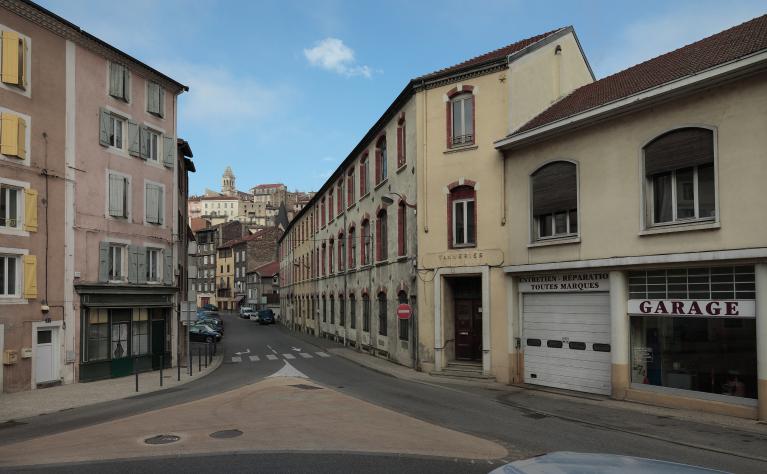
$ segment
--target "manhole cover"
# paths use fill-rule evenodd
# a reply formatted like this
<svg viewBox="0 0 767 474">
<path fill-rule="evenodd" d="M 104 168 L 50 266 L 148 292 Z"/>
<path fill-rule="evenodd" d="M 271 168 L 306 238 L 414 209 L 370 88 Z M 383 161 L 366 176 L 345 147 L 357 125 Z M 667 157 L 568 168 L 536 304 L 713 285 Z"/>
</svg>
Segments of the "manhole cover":
<svg viewBox="0 0 767 474">
<path fill-rule="evenodd" d="M 320 390 L 323 388 L 319 387 L 305 384 L 295 384 L 290 386 L 305 390 Z"/>
<path fill-rule="evenodd" d="M 211 438 L 222 439 L 234 438 L 242 435 L 244 433 L 237 429 L 233 429 L 229 430 L 223 430 L 214 432 L 209 435 Z"/>
<path fill-rule="evenodd" d="M 145 439 L 144 441 L 146 444 L 157 445 L 168 444 L 176 442 L 180 440 L 179 436 L 167 434 L 156 435 L 156 436 Z"/>
</svg>

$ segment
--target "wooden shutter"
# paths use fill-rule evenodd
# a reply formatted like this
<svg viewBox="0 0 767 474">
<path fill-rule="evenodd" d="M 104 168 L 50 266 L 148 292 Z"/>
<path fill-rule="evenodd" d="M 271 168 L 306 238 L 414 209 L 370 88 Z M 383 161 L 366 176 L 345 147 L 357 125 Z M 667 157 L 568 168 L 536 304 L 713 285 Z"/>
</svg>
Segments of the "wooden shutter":
<svg viewBox="0 0 767 474">
<path fill-rule="evenodd" d="M 164 108 L 165 97 L 165 93 L 163 88 L 158 85 L 157 87 L 158 89 L 158 105 L 157 107 L 158 113 L 162 118 L 165 114 L 164 113 L 165 106 Z"/>
<path fill-rule="evenodd" d="M 110 62 L 109 67 L 109 93 L 114 97 L 124 99 L 124 80 L 123 67 L 118 64 Z"/>
<path fill-rule="evenodd" d="M 137 270 L 137 281 L 139 284 L 143 284 L 147 283 L 147 266 L 146 264 L 147 248 L 142 246 L 137 246 L 137 263 L 138 261 Z"/>
<path fill-rule="evenodd" d="M 136 122 L 128 120 L 128 151 L 130 155 L 137 157 L 141 157 L 141 139 L 140 126 Z"/>
<path fill-rule="evenodd" d="M 19 34 L 9 31 L 2 31 L 2 82 L 9 84 L 20 85 L 20 80 L 19 61 Z"/>
<path fill-rule="evenodd" d="M 140 157 L 146 161 L 149 157 L 149 142 L 148 144 L 149 136 L 149 130 L 145 127 L 141 125 L 139 133 L 140 139 L 139 138 L 140 144 Z"/>
<path fill-rule="evenodd" d="M 157 224 L 163 224 L 164 206 L 164 194 L 162 186 L 156 186 L 156 202 Z"/>
<path fill-rule="evenodd" d="M 669 132 L 654 140 L 644 148 L 645 174 L 648 176 L 673 170 L 706 164 L 714 162 L 713 130 L 698 128 L 684 128 Z"/>
<path fill-rule="evenodd" d="M 172 255 L 168 252 L 163 251 L 164 262 L 163 273 L 163 283 L 167 285 L 172 285 L 174 276 L 173 274 L 173 270 Z"/>
<path fill-rule="evenodd" d="M 24 214 L 24 230 L 32 232 L 37 232 L 38 228 L 37 200 L 38 194 L 37 190 L 31 189 L 25 189 L 24 192 L 25 209 Z"/>
<path fill-rule="evenodd" d="M 0 153 L 9 156 L 17 156 L 19 152 L 18 150 L 19 128 L 19 117 L 11 113 L 3 112 L 1 120 L 2 122 L 0 134 Z"/>
<path fill-rule="evenodd" d="M 575 164 L 568 162 L 556 162 L 547 165 L 535 172 L 532 177 L 533 197 L 533 215 L 536 216 L 577 209 L 577 176 Z"/>
<path fill-rule="evenodd" d="M 102 146 L 110 146 L 110 129 L 109 131 L 110 119 L 109 121 L 110 116 L 106 109 L 100 108 L 100 120 L 99 141 Z"/>
<path fill-rule="evenodd" d="M 110 216 L 117 217 L 122 217 L 124 213 L 123 205 L 124 203 L 123 192 L 124 182 L 121 176 L 109 174 L 109 188 L 108 205 L 109 209 L 108 212 Z"/>
<path fill-rule="evenodd" d="M 138 251 L 137 246 L 129 245 L 127 249 L 128 253 L 128 283 L 138 283 Z"/>
<path fill-rule="evenodd" d="M 173 137 L 165 136 L 163 138 L 163 163 L 165 167 L 173 168 L 176 157 L 176 144 Z"/>
<path fill-rule="evenodd" d="M 108 242 L 103 241 L 99 243 L 99 282 L 107 282 L 109 274 L 109 255 L 110 247 Z"/>
<path fill-rule="evenodd" d="M 26 155 L 26 124 L 24 119 L 20 117 L 16 117 L 17 129 L 17 149 L 16 156 L 20 159 L 25 159 Z"/>
<path fill-rule="evenodd" d="M 23 267 L 23 298 L 30 299 L 37 298 L 38 294 L 37 286 L 36 263 L 36 255 L 22 255 Z"/>
<path fill-rule="evenodd" d="M 145 217 L 147 222 L 152 223 L 157 223 L 157 209 L 158 207 L 157 203 L 156 186 L 152 184 L 146 184 L 145 191 Z"/>
</svg>

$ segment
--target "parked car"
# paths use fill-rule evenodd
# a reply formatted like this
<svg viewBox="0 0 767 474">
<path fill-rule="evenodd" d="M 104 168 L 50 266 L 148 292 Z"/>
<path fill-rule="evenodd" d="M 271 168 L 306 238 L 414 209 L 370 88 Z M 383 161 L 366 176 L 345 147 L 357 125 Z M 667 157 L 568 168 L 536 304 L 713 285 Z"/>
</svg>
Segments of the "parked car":
<svg viewBox="0 0 767 474">
<path fill-rule="evenodd" d="M 255 310 L 251 307 L 241 307 L 240 310 L 240 317 L 244 319 L 248 319 L 252 316 L 251 315 L 255 314 Z"/>
<path fill-rule="evenodd" d="M 259 317 L 257 312 L 253 312 L 255 313 L 250 314 L 249 319 L 252 321 L 258 322 L 259 321 Z"/>
<path fill-rule="evenodd" d="M 269 309 L 265 309 L 258 312 L 258 320 L 259 324 L 263 325 L 268 324 L 274 324 L 275 322 L 274 314 L 273 310 Z"/>
<path fill-rule="evenodd" d="M 197 323 L 201 323 L 210 326 L 214 330 L 222 334 L 223 336 L 224 330 L 224 324 L 221 318 L 217 314 L 213 313 L 209 313 L 202 315 L 198 315 Z"/>
<path fill-rule="evenodd" d="M 218 311 L 218 307 L 215 306 L 215 305 L 208 303 L 204 305 L 200 308 L 206 311 Z"/>
<path fill-rule="evenodd" d="M 208 343 L 220 341 L 222 335 L 208 326 L 203 324 L 196 324 L 189 327 L 189 333 L 190 341 L 197 342 L 206 342 Z"/>
</svg>

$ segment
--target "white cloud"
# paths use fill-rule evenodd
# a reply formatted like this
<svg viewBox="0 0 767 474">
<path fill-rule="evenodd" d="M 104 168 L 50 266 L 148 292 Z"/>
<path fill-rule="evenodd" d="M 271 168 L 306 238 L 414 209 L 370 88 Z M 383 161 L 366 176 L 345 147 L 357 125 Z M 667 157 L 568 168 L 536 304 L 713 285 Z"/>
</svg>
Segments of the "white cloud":
<svg viewBox="0 0 767 474">
<path fill-rule="evenodd" d="M 683 9 L 676 8 L 666 11 L 663 15 L 641 20 L 628 25 L 621 36 L 614 41 L 594 63 L 598 77 L 603 77 L 719 32 L 763 14 L 765 5 L 759 3 L 735 5 L 729 2 L 715 2 L 694 10 L 688 6 Z"/>
<path fill-rule="evenodd" d="M 317 42 L 313 48 L 303 50 L 304 55 L 311 65 L 349 77 L 356 76 L 362 76 L 368 78 L 372 76 L 373 71 L 368 65 L 357 65 L 355 60 L 354 51 L 343 43 L 340 39 L 329 37 Z"/>
</svg>

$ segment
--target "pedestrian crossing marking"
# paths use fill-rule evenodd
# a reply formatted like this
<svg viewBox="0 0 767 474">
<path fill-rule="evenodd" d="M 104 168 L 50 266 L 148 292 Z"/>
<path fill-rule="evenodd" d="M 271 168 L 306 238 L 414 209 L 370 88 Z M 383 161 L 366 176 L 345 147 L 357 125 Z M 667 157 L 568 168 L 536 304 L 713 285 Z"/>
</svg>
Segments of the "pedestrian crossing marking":
<svg viewBox="0 0 767 474">
<path fill-rule="evenodd" d="M 283 357 L 290 360 L 295 359 L 295 356 L 293 354 L 287 353 L 282 355 L 284 356 Z"/>
<path fill-rule="evenodd" d="M 272 354 L 270 354 L 266 355 L 266 356 L 268 360 L 276 360 L 277 358 L 277 356 Z"/>
<path fill-rule="evenodd" d="M 298 358 L 309 359 L 314 358 L 316 356 L 323 358 L 331 358 L 330 354 L 320 351 L 313 354 L 308 352 L 299 352 L 296 354 L 289 353 L 279 354 L 267 354 L 262 356 L 256 355 L 249 355 L 248 358 L 251 362 L 259 362 L 264 358 L 267 360 L 272 361 L 281 359 L 290 360 L 294 360 Z M 243 360 L 243 356 L 231 356 L 231 363 L 241 363 Z"/>
<path fill-rule="evenodd" d="M 303 352 L 302 351 L 299 355 L 304 358 L 312 358 L 313 356 L 311 354 Z"/>
<path fill-rule="evenodd" d="M 242 362 L 242 358 L 238 356 L 233 356 L 231 359 L 233 363 Z"/>
<path fill-rule="evenodd" d="M 253 356 L 249 356 L 250 361 L 253 362 L 258 362 L 260 360 L 259 356 L 255 355 L 251 355 Z"/>
<path fill-rule="evenodd" d="M 324 352 L 317 352 L 315 353 L 321 357 L 326 358 L 330 357 L 330 355 Z"/>
</svg>

